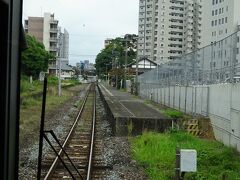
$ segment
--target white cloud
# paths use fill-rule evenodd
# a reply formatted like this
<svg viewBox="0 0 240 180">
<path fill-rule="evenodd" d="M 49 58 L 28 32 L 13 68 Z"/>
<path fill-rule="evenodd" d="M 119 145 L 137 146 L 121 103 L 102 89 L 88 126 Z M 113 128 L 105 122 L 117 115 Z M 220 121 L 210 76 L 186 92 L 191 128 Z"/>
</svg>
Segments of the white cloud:
<svg viewBox="0 0 240 180">
<path fill-rule="evenodd" d="M 138 20 L 138 0 L 60 0 L 56 1 L 52 0 L 43 0 L 39 1 L 33 0 L 24 0 L 24 5 L 23 17 L 26 18 L 29 16 L 41 16 L 45 12 L 50 12 L 55 14 L 55 18 L 59 20 L 60 26 L 67 29 L 70 35 L 70 54 L 79 55 L 94 55 L 98 54 L 103 47 L 104 39 L 110 37 L 114 37 L 123 35 L 127 33 L 133 33 L 137 34 Z M 74 65 L 77 62 L 81 60 L 88 59 L 93 62 L 96 58 L 93 56 L 70 56 L 70 63 Z"/>
</svg>

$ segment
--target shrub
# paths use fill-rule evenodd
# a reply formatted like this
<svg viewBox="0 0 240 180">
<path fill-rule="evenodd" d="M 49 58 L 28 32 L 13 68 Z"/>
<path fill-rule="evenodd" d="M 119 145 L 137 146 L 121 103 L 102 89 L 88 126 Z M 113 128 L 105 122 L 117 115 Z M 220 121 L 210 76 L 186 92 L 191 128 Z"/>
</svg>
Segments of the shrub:
<svg viewBox="0 0 240 180">
<path fill-rule="evenodd" d="M 49 76 L 48 79 L 48 84 L 50 85 L 54 85 L 54 86 L 58 84 L 58 78 L 55 76 Z"/>
<path fill-rule="evenodd" d="M 183 116 L 183 113 L 179 111 L 175 110 L 166 110 L 165 112 L 165 116 L 166 115 L 170 117 L 175 119 L 180 118 L 184 117 Z"/>
</svg>

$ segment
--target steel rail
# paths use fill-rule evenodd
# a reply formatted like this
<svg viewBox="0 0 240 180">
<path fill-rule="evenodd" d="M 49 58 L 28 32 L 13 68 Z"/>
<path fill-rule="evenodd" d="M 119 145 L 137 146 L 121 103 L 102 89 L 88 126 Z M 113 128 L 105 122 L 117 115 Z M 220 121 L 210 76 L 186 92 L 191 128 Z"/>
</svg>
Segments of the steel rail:
<svg viewBox="0 0 240 180">
<path fill-rule="evenodd" d="M 90 180 L 91 178 L 92 167 L 93 155 L 94 141 L 95 137 L 95 133 L 96 117 L 96 93 L 95 84 L 94 86 L 94 97 L 93 102 L 94 100 L 93 107 L 93 111 L 92 122 L 91 137 L 90 145 L 89 156 L 88 167 L 86 180 Z"/>
<path fill-rule="evenodd" d="M 62 146 L 64 149 L 67 145 L 69 140 L 73 133 L 74 129 L 75 128 L 77 123 L 81 116 L 84 108 L 86 104 L 89 94 L 91 88 L 91 84 L 90 87 L 88 89 L 80 110 L 75 120 L 73 125 L 70 130 Z M 59 162 L 59 160 L 58 156 L 61 156 L 63 155 L 63 150 L 61 149 L 58 153 L 58 155 L 55 159 L 47 173 L 45 177 L 44 176 L 44 180 L 46 180 L 50 179 L 51 176 L 55 170 Z"/>
</svg>

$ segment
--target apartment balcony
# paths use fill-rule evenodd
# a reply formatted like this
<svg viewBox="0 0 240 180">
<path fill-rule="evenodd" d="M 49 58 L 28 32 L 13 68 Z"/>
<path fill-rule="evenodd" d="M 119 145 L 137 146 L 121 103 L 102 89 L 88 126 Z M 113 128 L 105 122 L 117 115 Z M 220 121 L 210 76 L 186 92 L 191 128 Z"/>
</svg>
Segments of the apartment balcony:
<svg viewBox="0 0 240 180">
<path fill-rule="evenodd" d="M 174 4 L 176 5 L 171 5 L 169 8 L 169 9 L 174 10 L 180 10 L 184 11 L 184 7 L 181 5 L 180 5 Z"/>
<path fill-rule="evenodd" d="M 182 51 L 184 49 L 181 47 L 169 47 L 170 51 Z"/>
<path fill-rule="evenodd" d="M 186 39 L 185 37 L 185 41 L 189 42 L 193 42 L 193 38 L 190 36 L 189 35 Z"/>
<path fill-rule="evenodd" d="M 153 16 L 151 12 L 150 14 L 146 14 L 146 18 L 152 18 Z"/>
<path fill-rule="evenodd" d="M 142 6 L 140 7 L 145 6 L 145 3 L 147 2 L 143 1 L 141 3 L 141 0 L 139 6 Z"/>
<path fill-rule="evenodd" d="M 192 11 L 188 11 L 188 13 L 187 11 L 185 15 L 187 16 L 185 17 L 192 18 L 194 17 L 194 13 Z"/>
<path fill-rule="evenodd" d="M 50 51 L 56 52 L 57 50 L 57 46 L 50 46 L 49 48 L 49 52 Z"/>
<path fill-rule="evenodd" d="M 191 18 L 187 18 L 186 22 L 185 20 L 186 24 L 189 23 L 194 23 L 193 19 Z"/>
<path fill-rule="evenodd" d="M 143 13 L 139 13 L 139 19 L 143 18 L 144 19 L 145 18 L 145 14 Z"/>
<path fill-rule="evenodd" d="M 188 35 L 184 37 L 184 41 L 187 42 L 192 42 L 194 39 L 192 35 Z"/>
<path fill-rule="evenodd" d="M 141 9 L 140 8 L 139 13 L 145 13 L 145 9 L 143 9 L 145 8 Z"/>
<path fill-rule="evenodd" d="M 189 12 L 187 11 L 192 11 L 190 12 L 194 11 L 194 8 L 191 6 L 187 6 L 187 7 L 186 11 Z"/>
<path fill-rule="evenodd" d="M 180 25 L 172 25 L 170 26 L 169 27 L 169 28 L 180 31 L 181 32 L 183 32 L 183 25 L 179 26 Z"/>
<path fill-rule="evenodd" d="M 169 15 L 174 16 L 178 16 L 183 17 L 184 13 L 185 12 L 178 9 L 173 9 L 175 10 L 170 10 L 170 11 Z"/>
<path fill-rule="evenodd" d="M 182 38 L 178 39 L 171 38 L 167 39 L 172 43 L 178 43 L 182 44 L 183 43 L 183 39 Z"/>
<path fill-rule="evenodd" d="M 178 54 L 182 54 L 182 50 L 170 50 L 169 53 L 174 55 L 175 53 L 175 55 Z"/>
<path fill-rule="evenodd" d="M 170 36 L 172 37 L 170 38 L 181 39 L 184 37 L 182 35 L 176 34 L 171 34 Z"/>
<path fill-rule="evenodd" d="M 144 29 L 145 31 L 144 27 L 139 27 L 138 31 L 139 29 L 139 31 L 143 31 L 144 34 Z M 140 36 L 141 36 L 141 35 L 140 34 Z"/>
<path fill-rule="evenodd" d="M 146 48 L 147 49 L 151 49 L 153 47 L 150 45 L 146 45 L 145 49 Z"/>
<path fill-rule="evenodd" d="M 187 24 L 185 28 L 186 30 L 193 31 L 194 29 L 194 28 L 193 24 Z"/>
<path fill-rule="evenodd" d="M 152 39 L 146 39 L 145 43 L 146 42 L 147 43 L 151 43 L 152 41 Z"/>
<path fill-rule="evenodd" d="M 146 27 L 146 31 L 152 31 L 152 27 Z"/>
<path fill-rule="evenodd" d="M 57 51 L 50 51 L 50 52 L 53 56 L 57 56 Z"/>
<path fill-rule="evenodd" d="M 186 43 L 185 47 L 188 49 L 193 47 L 192 43 Z"/>
<path fill-rule="evenodd" d="M 138 39 L 138 44 L 142 44 L 143 46 L 144 42 L 144 37 L 142 40 Z"/>
<path fill-rule="evenodd" d="M 169 34 L 171 37 L 183 37 L 184 33 L 183 35 L 183 32 L 175 31 L 170 31 Z"/>
<path fill-rule="evenodd" d="M 50 24 L 54 24 L 57 25 L 58 23 L 58 21 L 56 20 L 50 20 Z"/>
<path fill-rule="evenodd" d="M 172 22 L 171 20 L 171 24 L 175 26 L 183 26 L 183 23 L 177 22 Z"/>
<path fill-rule="evenodd" d="M 179 6 L 184 6 L 184 1 L 180 0 L 170 0 L 170 4 L 171 3 L 175 4 Z"/>
<path fill-rule="evenodd" d="M 51 42 L 57 42 L 58 41 L 57 37 L 50 37 L 49 40 Z"/>
<path fill-rule="evenodd" d="M 56 28 L 50 28 L 50 32 L 53 33 L 57 33 L 58 31 L 58 29 Z"/>
<path fill-rule="evenodd" d="M 179 14 L 183 14 L 184 11 L 180 9 L 172 9 L 172 12 Z"/>
</svg>

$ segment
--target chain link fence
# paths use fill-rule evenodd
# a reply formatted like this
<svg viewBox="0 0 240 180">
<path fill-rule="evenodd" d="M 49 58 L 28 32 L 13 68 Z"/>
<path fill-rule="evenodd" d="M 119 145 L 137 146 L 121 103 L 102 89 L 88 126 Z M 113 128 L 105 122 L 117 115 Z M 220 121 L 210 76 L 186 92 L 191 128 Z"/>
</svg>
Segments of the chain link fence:
<svg viewBox="0 0 240 180">
<path fill-rule="evenodd" d="M 139 96 L 145 99 L 149 99 L 164 106 L 170 107 L 189 114 L 209 117 L 214 131 L 215 138 L 227 145 L 235 148 L 240 152 L 240 103 L 240 76 L 240 44 L 239 40 L 240 34 L 240 30 L 230 36 L 218 42 L 215 42 L 210 45 L 192 53 L 185 55 L 165 64 L 158 65 L 158 67 L 139 76 L 138 87 L 138 92 Z"/>
<path fill-rule="evenodd" d="M 158 67 L 151 71 L 145 73 L 139 77 L 139 83 L 150 83 L 157 84 L 161 86 L 172 85 L 205 85 L 221 83 L 234 83 L 240 81 L 240 52 L 239 54 L 240 44 L 239 39 L 240 35 L 240 31 L 237 32 L 218 42 L 214 42 L 210 45 L 191 53 L 184 55 L 169 62 L 164 64 L 158 65 Z"/>
</svg>

